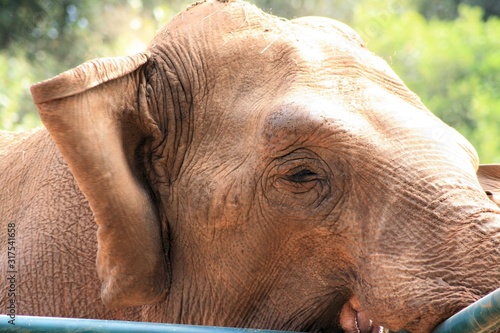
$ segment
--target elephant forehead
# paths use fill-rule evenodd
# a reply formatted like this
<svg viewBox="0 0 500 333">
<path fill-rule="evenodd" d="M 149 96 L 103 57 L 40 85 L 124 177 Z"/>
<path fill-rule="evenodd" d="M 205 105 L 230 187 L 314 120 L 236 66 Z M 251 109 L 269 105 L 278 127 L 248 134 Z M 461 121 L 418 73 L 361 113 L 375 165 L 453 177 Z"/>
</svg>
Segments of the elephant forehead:
<svg viewBox="0 0 500 333">
<path fill-rule="evenodd" d="M 477 164 L 477 158 L 474 150 L 464 138 L 428 111 L 417 108 L 404 100 L 367 81 L 357 83 L 357 88 L 350 94 L 339 96 L 335 90 L 315 91 L 298 90 L 276 105 L 268 109 L 259 126 L 262 149 L 279 155 L 286 151 L 290 151 L 300 146 L 323 148 L 339 153 L 344 152 L 351 155 L 355 149 L 356 154 L 368 154 L 377 152 L 381 154 L 413 153 L 423 155 L 441 156 L 458 164 L 470 163 Z M 350 86 L 356 83 L 354 80 Z M 397 155 L 391 155 L 394 159 Z"/>
<path fill-rule="evenodd" d="M 361 110 L 364 106 L 352 104 L 344 99 L 333 96 L 326 98 L 315 93 L 309 94 L 299 91 L 290 95 L 287 99 L 272 107 L 266 112 L 259 125 L 260 131 L 259 135 L 264 150 L 271 151 L 279 155 L 288 150 L 293 150 L 300 146 L 328 147 L 328 149 L 347 147 L 354 141 L 369 141 L 370 133 L 373 133 L 373 128 Z"/>
<path fill-rule="evenodd" d="M 185 76 L 207 81 L 198 86 L 211 86 L 222 85 L 227 89 L 229 80 L 232 86 L 244 83 L 243 90 L 268 85 L 270 89 L 277 89 L 269 85 L 278 83 L 285 84 L 298 80 L 315 84 L 320 82 L 325 86 L 335 84 L 335 76 L 365 77 L 393 93 L 401 96 L 419 107 L 423 107 L 417 97 L 408 89 L 385 62 L 368 51 L 359 37 L 352 29 L 336 21 L 324 18 L 308 17 L 290 21 L 267 14 L 254 6 L 243 1 L 220 2 L 216 1 L 207 1 L 191 8 L 175 17 L 154 39 L 150 49 L 152 53 L 168 53 L 166 58 L 174 59 L 178 56 L 182 64 L 176 65 L 176 72 L 180 69 L 190 72 Z M 201 72 L 205 78 L 199 78 Z"/>
<path fill-rule="evenodd" d="M 152 48 L 164 43 L 165 38 L 170 39 L 175 43 L 179 43 L 183 50 L 187 50 L 209 60 L 220 59 L 218 63 L 211 65 L 219 65 L 230 64 L 241 59 L 251 63 L 261 62 L 264 58 L 276 65 L 281 65 L 285 62 L 312 66 L 317 69 L 331 67 L 335 65 L 331 60 L 333 56 L 349 56 L 353 62 L 367 63 L 371 61 L 378 63 L 372 65 L 380 67 L 384 66 L 384 62 L 373 56 L 367 51 L 358 35 L 352 29 L 337 21 L 325 18 L 309 17 L 289 21 L 263 12 L 255 6 L 243 1 L 220 2 L 216 1 L 207 1 L 190 8 L 178 15 L 160 31 L 151 44 Z"/>
</svg>

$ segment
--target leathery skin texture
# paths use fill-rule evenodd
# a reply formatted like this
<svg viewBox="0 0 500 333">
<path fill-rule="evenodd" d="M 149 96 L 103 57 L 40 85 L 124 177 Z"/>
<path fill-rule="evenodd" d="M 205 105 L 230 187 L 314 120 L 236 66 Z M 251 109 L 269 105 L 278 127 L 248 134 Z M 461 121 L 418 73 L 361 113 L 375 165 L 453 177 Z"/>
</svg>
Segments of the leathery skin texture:
<svg viewBox="0 0 500 333">
<path fill-rule="evenodd" d="M 132 56 L 93 60 L 32 87 L 32 96 L 45 127 L 28 133 L 0 133 L 0 261 L 0 277 L 10 276 L 8 263 L 15 265 L 15 314 L 112 319 L 318 332 L 375 332 L 404 329 L 416 333 L 426 333 L 449 316 L 500 286 L 500 211 L 495 202 L 499 186 L 498 166 L 480 166 L 474 148 L 457 132 L 432 115 L 383 60 L 371 53 L 353 30 L 339 22 L 323 18 L 280 19 L 239 1 L 202 1 L 181 12 L 158 33 L 146 51 Z M 13 298 L 0 292 L 0 311 L 5 311 Z M 0 290 L 8 290 L 12 282 L 1 278 Z M 10 262 L 9 246 L 15 246 L 15 262 Z"/>
</svg>

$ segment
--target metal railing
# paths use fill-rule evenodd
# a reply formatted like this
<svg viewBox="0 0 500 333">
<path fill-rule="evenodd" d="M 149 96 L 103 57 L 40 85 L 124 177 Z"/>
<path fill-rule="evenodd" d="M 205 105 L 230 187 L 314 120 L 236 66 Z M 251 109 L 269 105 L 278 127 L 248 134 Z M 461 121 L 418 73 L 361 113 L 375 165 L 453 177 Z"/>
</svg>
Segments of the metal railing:
<svg viewBox="0 0 500 333">
<path fill-rule="evenodd" d="M 497 290 L 487 295 L 446 320 L 435 328 L 432 333 L 484 333 L 491 332 L 496 329 L 500 328 L 500 289 Z M 499 266 L 493 269 L 500 269 Z"/>
</svg>

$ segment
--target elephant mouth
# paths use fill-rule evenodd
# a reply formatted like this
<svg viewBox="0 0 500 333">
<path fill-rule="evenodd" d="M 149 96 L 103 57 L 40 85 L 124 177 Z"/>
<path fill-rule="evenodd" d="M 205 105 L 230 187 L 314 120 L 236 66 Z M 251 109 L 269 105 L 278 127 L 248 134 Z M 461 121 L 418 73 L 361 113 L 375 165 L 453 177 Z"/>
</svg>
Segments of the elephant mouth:
<svg viewBox="0 0 500 333">
<path fill-rule="evenodd" d="M 340 318 L 340 325 L 342 329 L 345 333 L 381 333 L 384 331 L 383 327 L 375 323 L 367 314 L 362 308 L 357 298 L 354 296 L 346 303 L 345 303 L 341 311 Z"/>
</svg>

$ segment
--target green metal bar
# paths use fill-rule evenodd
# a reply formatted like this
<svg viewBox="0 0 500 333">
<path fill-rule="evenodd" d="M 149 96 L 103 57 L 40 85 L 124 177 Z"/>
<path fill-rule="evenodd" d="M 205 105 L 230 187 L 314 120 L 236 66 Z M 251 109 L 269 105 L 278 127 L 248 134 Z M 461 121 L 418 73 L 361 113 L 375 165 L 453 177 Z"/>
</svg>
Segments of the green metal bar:
<svg viewBox="0 0 500 333">
<path fill-rule="evenodd" d="M 497 289 L 449 318 L 435 328 L 431 333 L 485 333 L 493 331 L 495 329 L 500 328 L 500 289 Z"/>
<path fill-rule="evenodd" d="M 123 321 L 107 320 L 83 319 L 65 318 L 43 317 L 16 315 L 14 320 L 15 326 L 8 322 L 13 319 L 7 315 L 0 315 L 0 332 L 5 333 L 15 332 L 18 333 L 54 333 L 113 333 L 136 332 L 153 333 L 251 333 L 286 333 L 283 331 L 279 331 L 248 329 L 221 327 L 168 324 Z"/>
</svg>

